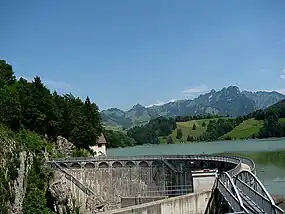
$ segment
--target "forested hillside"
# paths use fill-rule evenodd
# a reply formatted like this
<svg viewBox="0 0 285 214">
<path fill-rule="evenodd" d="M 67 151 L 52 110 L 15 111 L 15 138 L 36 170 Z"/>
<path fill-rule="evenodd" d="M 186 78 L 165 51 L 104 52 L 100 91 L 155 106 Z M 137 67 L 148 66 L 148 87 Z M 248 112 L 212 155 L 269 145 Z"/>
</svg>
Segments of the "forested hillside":
<svg viewBox="0 0 285 214">
<path fill-rule="evenodd" d="M 17 131 L 24 128 L 35 132 L 52 140 L 53 140 L 60 135 L 65 137 L 71 141 L 79 144 L 83 146 L 94 144 L 96 141 L 98 136 L 102 131 L 100 120 L 100 116 L 97 105 L 91 102 L 88 96 L 84 102 L 70 94 L 60 96 L 55 92 L 51 93 L 51 91 L 46 87 L 38 76 L 34 78 L 33 83 L 21 78 L 17 81 L 13 72 L 11 65 L 5 63 L 2 59 L 0 62 L 0 82 L 0 123 L 4 124 L 13 130 Z"/>
<path fill-rule="evenodd" d="M 285 118 L 285 100 L 283 100 L 275 104 L 264 110 L 259 110 L 249 115 L 249 117 L 253 117 L 257 120 L 259 121 L 263 121 L 264 123 L 263 127 L 261 129 L 258 137 L 262 138 L 277 137 L 284 137 L 285 135 L 285 125 L 283 122 L 282 118 Z"/>
<path fill-rule="evenodd" d="M 132 129 L 128 130 L 127 135 L 135 140 L 137 145 L 140 145 L 148 143 L 154 144 L 158 144 L 159 142 L 158 137 L 162 136 L 166 136 L 172 133 L 172 132 L 176 127 L 176 120 L 171 118 L 169 119 L 163 117 L 159 117 L 157 118 L 152 120 L 146 125 L 133 127 Z"/>
<path fill-rule="evenodd" d="M 230 117 L 219 117 L 214 115 L 180 116 L 175 118 L 176 124 L 160 122 L 163 121 L 174 121 L 170 119 L 166 119 L 152 120 L 145 126 L 139 126 L 132 128 L 128 131 L 128 135 L 136 140 L 137 144 L 152 143 L 166 143 L 202 141 L 228 140 L 237 139 L 263 138 L 278 137 L 285 137 L 285 100 L 282 101 L 264 110 L 258 110 L 245 116 L 232 118 Z M 166 132 L 161 132 L 161 128 L 166 128 L 166 123 L 168 128 Z M 156 126 L 152 126 L 153 122 Z"/>
<path fill-rule="evenodd" d="M 53 177 L 52 171 L 44 164 L 47 158 L 57 155 L 57 151 L 55 141 L 59 136 L 64 137 L 73 143 L 78 148 L 72 151 L 72 155 L 86 155 L 88 146 L 96 143 L 98 137 L 102 132 L 105 134 L 110 147 L 129 146 L 135 145 L 134 140 L 120 132 L 104 130 L 101 125 L 101 121 L 99 111 L 97 105 L 91 102 L 88 97 L 83 101 L 79 98 L 74 97 L 72 94 L 59 95 L 55 92 L 51 92 L 44 84 L 37 75 L 31 83 L 21 77 L 18 81 L 15 76 L 11 65 L 0 59 L 0 194 L 0 214 L 17 213 L 31 214 L 40 213 L 47 214 L 52 213 L 53 209 L 52 205 L 48 206 L 47 197 L 49 179 Z M 73 208 L 67 213 L 77 213 Z M 64 156 L 68 154 L 60 154 Z"/>
</svg>

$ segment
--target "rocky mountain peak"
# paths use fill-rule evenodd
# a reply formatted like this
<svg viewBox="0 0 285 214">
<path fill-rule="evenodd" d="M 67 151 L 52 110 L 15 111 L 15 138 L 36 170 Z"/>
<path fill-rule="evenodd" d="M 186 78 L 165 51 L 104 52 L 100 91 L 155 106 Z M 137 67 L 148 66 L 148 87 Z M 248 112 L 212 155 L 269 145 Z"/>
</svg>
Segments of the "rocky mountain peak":
<svg viewBox="0 0 285 214">
<path fill-rule="evenodd" d="M 236 86 L 230 86 L 226 88 L 225 86 L 221 91 L 219 91 L 215 93 L 220 93 L 224 95 L 225 96 L 235 96 L 240 94 L 240 91 L 238 87 Z"/>
<path fill-rule="evenodd" d="M 140 104 L 138 104 L 134 105 L 131 109 L 132 110 L 143 110 L 147 108 L 145 107 L 144 106 Z"/>
<path fill-rule="evenodd" d="M 244 91 L 241 92 L 238 86 L 229 86 L 219 90 L 212 89 L 210 92 L 203 94 L 192 100 L 178 100 L 174 102 L 158 106 L 147 108 L 139 104 L 134 105 L 130 110 L 120 113 L 101 112 L 102 120 L 105 124 L 110 125 L 116 124 L 120 126 L 129 127 L 140 124 L 143 120 L 144 123 L 155 117 L 162 116 L 168 117 L 183 116 L 188 116 L 200 114 L 214 114 L 223 115 L 240 116 L 245 115 L 259 109 L 264 109 L 284 99 L 285 99 L 285 95 L 277 92 L 272 92 L 260 91 L 256 92 Z"/>
</svg>

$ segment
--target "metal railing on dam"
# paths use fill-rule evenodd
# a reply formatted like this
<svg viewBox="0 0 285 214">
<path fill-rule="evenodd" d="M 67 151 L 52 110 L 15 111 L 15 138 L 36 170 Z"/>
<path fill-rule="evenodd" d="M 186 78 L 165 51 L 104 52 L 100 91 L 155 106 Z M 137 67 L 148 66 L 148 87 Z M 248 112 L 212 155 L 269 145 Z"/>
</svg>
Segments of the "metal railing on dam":
<svg viewBox="0 0 285 214">
<path fill-rule="evenodd" d="M 158 162 L 170 171 L 172 171 L 175 175 L 170 179 L 177 179 L 169 186 L 166 181 L 160 182 L 167 177 L 166 176 L 157 178 L 160 183 L 156 183 L 157 187 L 163 186 L 164 188 L 153 191 L 165 196 L 174 196 L 189 193 L 189 184 L 185 183 L 188 177 L 179 176 L 188 163 L 194 163 L 198 162 L 200 165 L 196 167 L 203 167 L 206 169 L 213 166 L 219 168 L 219 173 L 214 185 L 213 195 L 218 194 L 220 198 L 219 198 L 228 208 L 228 213 L 271 213 L 280 214 L 284 212 L 277 206 L 275 204 L 270 195 L 255 174 L 256 172 L 255 164 L 253 160 L 247 158 L 231 156 L 211 155 L 206 155 L 173 155 L 151 156 L 134 156 L 128 157 L 124 156 L 110 157 L 64 158 L 54 159 L 47 162 L 56 167 L 73 169 L 98 168 L 108 168 L 112 169 L 120 167 L 123 168 L 129 168 L 136 167 L 140 168 L 147 167 L 155 167 Z M 210 199 L 205 213 L 221 213 L 219 212 L 215 212 L 215 205 Z M 81 186 L 77 179 L 72 179 L 77 181 L 77 186 Z M 179 164 L 180 162 L 187 163 L 183 165 Z M 149 179 L 154 179 L 152 174 Z M 152 193 L 149 190 L 144 193 Z M 72 178 L 70 175 L 66 178 Z M 177 187 L 180 189 L 175 189 Z"/>
<path fill-rule="evenodd" d="M 237 157 L 226 156 L 216 155 L 206 155 L 199 155 L 161 155 L 139 156 L 124 156 L 102 157 L 83 157 L 57 158 L 47 162 L 52 164 L 54 162 L 59 163 L 62 167 L 73 168 L 85 167 L 88 165 L 89 168 L 93 168 L 102 166 L 107 167 L 114 167 L 114 165 L 123 167 L 142 166 L 142 163 L 146 165 L 143 166 L 150 166 L 158 161 L 204 161 L 204 163 L 209 163 L 209 161 L 218 162 L 228 163 L 230 164 L 237 165 L 241 163 L 241 159 Z M 242 161 L 250 162 L 249 158 Z M 236 170 L 238 169 L 233 169 Z"/>
</svg>

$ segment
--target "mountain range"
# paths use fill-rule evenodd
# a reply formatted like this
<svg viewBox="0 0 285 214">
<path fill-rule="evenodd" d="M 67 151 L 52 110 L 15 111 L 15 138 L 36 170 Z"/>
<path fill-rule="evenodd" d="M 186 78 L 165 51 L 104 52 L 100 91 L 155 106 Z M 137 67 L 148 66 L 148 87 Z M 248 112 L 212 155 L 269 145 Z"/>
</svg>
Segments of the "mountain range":
<svg viewBox="0 0 285 214">
<path fill-rule="evenodd" d="M 264 109 L 284 99 L 285 99 L 285 95 L 274 91 L 270 92 L 260 91 L 255 92 L 247 91 L 242 91 L 236 86 L 230 86 L 217 91 L 214 89 L 207 93 L 199 96 L 194 99 L 179 100 L 161 105 L 158 106 L 146 107 L 139 104 L 134 105 L 131 109 L 124 111 L 117 108 L 110 108 L 101 112 L 101 116 L 103 124 L 108 127 L 116 127 L 129 128 L 138 125 L 146 124 L 150 119 L 161 116 L 169 117 L 182 116 L 188 116 L 202 114 L 212 114 L 224 116 L 228 115 L 233 117 L 246 115 L 258 109 Z"/>
</svg>

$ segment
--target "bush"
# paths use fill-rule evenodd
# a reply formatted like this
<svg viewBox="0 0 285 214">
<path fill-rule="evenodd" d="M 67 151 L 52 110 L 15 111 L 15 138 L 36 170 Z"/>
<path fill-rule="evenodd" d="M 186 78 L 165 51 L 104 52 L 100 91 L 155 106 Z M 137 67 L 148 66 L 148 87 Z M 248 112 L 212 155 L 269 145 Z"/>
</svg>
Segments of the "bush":
<svg viewBox="0 0 285 214">
<path fill-rule="evenodd" d="M 72 153 L 72 157 L 86 157 L 91 156 L 91 153 L 85 149 L 80 148 L 80 149 L 77 148 L 73 150 Z"/>
<path fill-rule="evenodd" d="M 179 127 L 179 129 L 177 129 L 177 132 L 176 139 L 181 139 L 183 136 L 182 131 Z"/>
<path fill-rule="evenodd" d="M 232 140 L 231 136 L 227 136 L 226 135 L 225 140 Z"/>
</svg>

